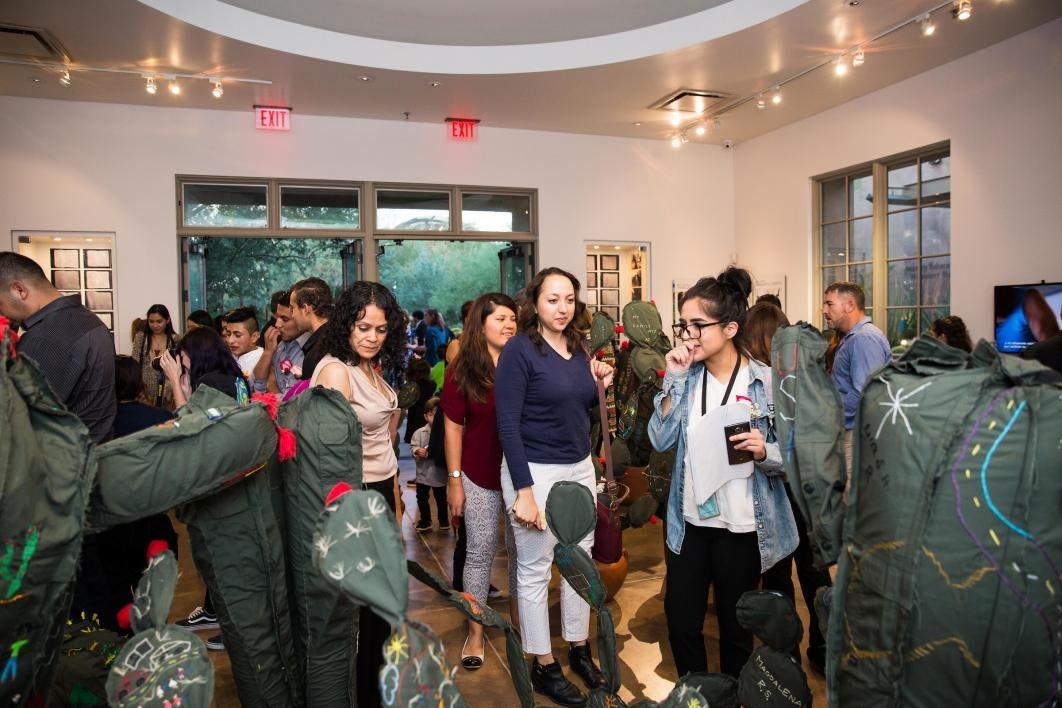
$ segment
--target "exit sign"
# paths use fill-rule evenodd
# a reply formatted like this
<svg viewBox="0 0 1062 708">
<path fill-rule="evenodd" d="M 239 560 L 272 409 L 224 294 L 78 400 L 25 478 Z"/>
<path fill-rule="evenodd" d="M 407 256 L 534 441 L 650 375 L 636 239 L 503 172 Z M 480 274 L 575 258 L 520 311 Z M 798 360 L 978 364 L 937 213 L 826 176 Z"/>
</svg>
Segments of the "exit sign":
<svg viewBox="0 0 1062 708">
<path fill-rule="evenodd" d="M 277 131 L 290 131 L 291 127 L 291 121 L 290 119 L 291 109 L 286 107 L 255 106 L 255 127 L 260 130 Z"/>
<path fill-rule="evenodd" d="M 447 136 L 450 141 L 471 142 L 477 140 L 477 124 L 481 121 L 477 119 L 452 118 L 446 118 L 447 130 Z"/>
</svg>

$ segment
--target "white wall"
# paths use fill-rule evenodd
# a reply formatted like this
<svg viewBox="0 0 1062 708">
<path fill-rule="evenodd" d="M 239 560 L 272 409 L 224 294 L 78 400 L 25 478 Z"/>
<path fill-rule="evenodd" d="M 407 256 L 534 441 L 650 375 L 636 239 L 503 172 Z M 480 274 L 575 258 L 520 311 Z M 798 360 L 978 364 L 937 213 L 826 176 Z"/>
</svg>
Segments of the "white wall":
<svg viewBox="0 0 1062 708">
<path fill-rule="evenodd" d="M 739 261 L 756 272 L 788 274 L 789 319 L 806 319 L 817 312 L 820 294 L 811 292 L 811 177 L 944 140 L 951 140 L 952 190 L 952 312 L 965 319 L 974 337 L 992 337 L 992 286 L 998 284 L 1062 280 L 1062 232 L 1059 208 L 1062 185 L 1062 20 L 1055 21 L 978 52 L 735 147 L 735 238 Z M 848 77 L 858 81 L 858 71 Z"/>
<path fill-rule="evenodd" d="M 675 151 L 666 142 L 483 128 L 476 144 L 446 142 L 442 125 L 294 115 L 290 134 L 254 131 L 251 112 L 192 110 L 0 97 L 0 248 L 7 249 L 12 230 L 115 231 L 119 333 L 156 301 L 179 313 L 179 278 L 174 175 L 184 174 L 422 182 L 539 188 L 539 266 L 558 265 L 579 274 L 584 271 L 584 240 L 653 242 L 651 293 L 669 320 L 670 281 L 691 281 L 726 264 L 733 249 L 732 155 L 720 148 L 690 145 Z"/>
</svg>

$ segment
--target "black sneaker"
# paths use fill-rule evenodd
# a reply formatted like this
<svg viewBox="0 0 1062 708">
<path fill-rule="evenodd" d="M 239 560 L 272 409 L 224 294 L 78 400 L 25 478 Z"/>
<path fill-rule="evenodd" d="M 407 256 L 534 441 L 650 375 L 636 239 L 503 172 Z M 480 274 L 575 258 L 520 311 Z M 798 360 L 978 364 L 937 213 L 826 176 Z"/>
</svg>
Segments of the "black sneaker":
<svg viewBox="0 0 1062 708">
<path fill-rule="evenodd" d="M 581 678 L 588 689 L 592 690 L 605 685 L 605 679 L 603 674 L 593 661 L 589 643 L 581 645 L 569 645 L 569 667 Z"/>
<path fill-rule="evenodd" d="M 224 651 L 225 649 L 222 635 L 218 634 L 209 638 L 205 641 L 205 645 L 208 650 Z"/>
<path fill-rule="evenodd" d="M 444 523 L 440 523 L 439 527 L 438 527 L 440 531 L 448 531 L 452 528 L 450 524 L 448 523 L 442 524 Z"/>
<path fill-rule="evenodd" d="M 215 630 L 219 628 L 219 624 L 216 615 L 205 611 L 203 607 L 198 607 L 190 613 L 186 619 L 180 620 L 175 623 L 178 626 L 191 631 L 198 631 Z"/>
<path fill-rule="evenodd" d="M 430 532 L 433 527 L 430 522 L 426 524 L 422 523 L 418 523 L 414 526 L 414 530 L 421 533 Z"/>
<path fill-rule="evenodd" d="M 540 665 L 537 659 L 532 659 L 531 682 L 535 691 L 545 696 L 555 703 L 562 706 L 586 706 L 586 697 L 580 690 L 563 675 L 560 665 L 556 661 L 545 666 Z"/>
</svg>

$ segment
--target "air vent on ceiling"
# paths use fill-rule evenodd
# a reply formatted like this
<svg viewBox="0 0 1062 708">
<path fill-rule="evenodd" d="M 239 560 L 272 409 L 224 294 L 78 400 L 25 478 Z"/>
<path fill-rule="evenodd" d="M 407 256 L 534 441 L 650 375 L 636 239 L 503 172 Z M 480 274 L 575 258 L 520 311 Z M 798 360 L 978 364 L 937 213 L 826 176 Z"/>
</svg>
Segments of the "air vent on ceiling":
<svg viewBox="0 0 1062 708">
<path fill-rule="evenodd" d="M 5 24 L 0 24 L 0 55 L 6 58 L 45 62 L 70 63 L 71 59 L 69 54 L 57 39 L 46 30 Z"/>
<path fill-rule="evenodd" d="M 724 102 L 733 97 L 732 94 L 717 91 L 690 89 L 683 88 L 671 93 L 649 106 L 650 109 L 691 113 L 703 113 L 719 103 Z"/>
</svg>

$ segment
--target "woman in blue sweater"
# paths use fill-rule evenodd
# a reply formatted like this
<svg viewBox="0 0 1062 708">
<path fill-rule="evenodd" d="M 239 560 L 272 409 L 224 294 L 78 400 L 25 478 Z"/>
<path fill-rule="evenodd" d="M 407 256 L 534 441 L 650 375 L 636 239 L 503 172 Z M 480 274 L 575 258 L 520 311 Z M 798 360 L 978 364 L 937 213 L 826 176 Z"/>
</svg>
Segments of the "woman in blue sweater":
<svg viewBox="0 0 1062 708">
<path fill-rule="evenodd" d="M 585 705 L 585 695 L 565 677 L 552 654 L 547 601 L 555 537 L 546 526 L 544 506 L 553 483 L 572 480 L 595 492 L 595 473 L 590 455 L 589 410 L 596 398 L 596 380 L 610 385 L 613 368 L 586 355 L 574 323 L 584 306 L 578 299 L 579 282 L 573 275 L 555 267 L 540 271 L 526 287 L 526 302 L 519 315 L 519 333 L 507 342 L 499 359 L 494 380 L 499 435 L 504 455 L 501 477 L 503 498 L 512 515 L 517 553 L 518 600 L 523 649 L 534 656 L 531 679 L 535 690 L 563 706 Z M 600 671 L 592 659 L 588 643 L 589 606 L 564 582 L 561 588 L 562 636 L 570 643 L 569 664 L 591 690 L 604 682 Z M 592 531 L 579 543 L 589 554 L 593 540 Z"/>
</svg>

